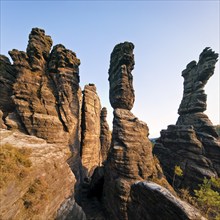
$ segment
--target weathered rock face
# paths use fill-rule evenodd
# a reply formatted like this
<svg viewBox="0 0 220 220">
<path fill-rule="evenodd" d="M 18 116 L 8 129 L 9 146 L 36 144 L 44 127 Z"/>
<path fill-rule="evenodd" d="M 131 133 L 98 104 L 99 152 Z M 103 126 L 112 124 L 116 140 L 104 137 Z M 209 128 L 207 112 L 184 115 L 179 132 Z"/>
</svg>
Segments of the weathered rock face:
<svg viewBox="0 0 220 220">
<path fill-rule="evenodd" d="M 130 192 L 130 186 L 137 180 L 141 180 L 149 178 L 157 175 L 157 173 L 152 154 L 152 147 L 150 142 L 147 137 L 148 135 L 148 129 L 146 124 L 138 120 L 129 110 L 121 109 L 114 109 L 114 114 L 112 140 L 110 151 L 106 162 L 105 169 L 104 198 L 105 208 L 108 213 L 109 219 L 128 219 L 127 214 L 127 203 L 129 198 Z"/>
<path fill-rule="evenodd" d="M 178 126 L 174 125 L 170 125 L 167 130 L 162 130 L 160 140 L 155 146 L 153 151 L 158 157 L 160 161 L 165 175 L 170 183 L 172 182 L 174 174 L 174 169 L 176 165 L 179 165 L 183 171 L 183 176 L 179 177 L 177 176 L 173 186 L 183 188 L 188 188 L 192 190 L 198 187 L 198 183 L 202 181 L 204 177 L 208 178 L 212 176 L 216 176 L 216 172 L 210 159 L 207 158 L 205 154 L 204 149 L 202 142 L 198 139 L 195 131 L 193 126 L 180 125 Z"/>
<path fill-rule="evenodd" d="M 206 105 L 207 95 L 205 94 L 203 89 L 210 77 L 214 74 L 215 64 L 217 62 L 218 54 L 214 52 L 209 48 L 205 48 L 202 53 L 201 53 L 199 58 L 199 62 L 193 61 L 188 64 L 185 70 L 183 70 L 182 75 L 184 78 L 184 87 L 183 98 L 180 105 L 178 112 L 180 115 L 190 113 L 198 112 L 202 112 L 206 110 Z"/>
<path fill-rule="evenodd" d="M 111 134 L 109 128 L 109 126 L 106 119 L 107 115 L 107 110 L 104 106 L 101 111 L 100 120 L 100 126 L 101 128 L 100 135 L 101 149 L 102 161 L 105 161 L 107 158 L 107 154 L 109 150 L 111 142 Z"/>
<path fill-rule="evenodd" d="M 80 94 L 78 68 L 80 63 L 75 54 L 61 45 L 56 45 L 49 56 L 49 53 L 52 42 L 51 38 L 45 35 L 43 30 L 34 28 L 29 36 L 29 43 L 27 49 L 27 53 L 14 50 L 10 52 L 12 58 L 18 75 L 13 88 L 14 92 L 13 100 L 16 106 L 16 109 L 24 127 L 27 133 L 39 137 L 46 139 L 49 143 L 71 141 L 71 138 L 76 137 L 79 129 L 80 105 Z"/>
<path fill-rule="evenodd" d="M 85 220 L 85 215 L 81 208 L 75 203 L 74 196 L 74 186 L 76 182 L 76 179 L 67 162 L 66 162 L 71 153 L 68 147 L 62 144 L 48 144 L 45 140 L 16 131 L 12 131 L 0 129 L 1 143 L 0 149 L 4 149 L 5 146 L 9 146 L 9 149 L 13 149 L 11 154 L 9 154 L 7 160 L 14 162 L 12 156 L 16 149 L 22 152 L 29 150 L 29 154 L 27 159 L 31 161 L 28 167 L 23 167 L 20 173 L 9 173 L 11 172 L 8 166 L 4 164 L 4 158 L 1 158 L 1 164 L 3 160 L 4 170 L 4 175 L 8 171 L 7 179 L 3 186 L 0 186 L 1 190 L 0 219 L 64 219 L 72 213 L 73 216 L 77 214 L 79 220 Z M 19 158 L 23 163 L 20 165 L 25 165 L 24 156 Z"/>
<path fill-rule="evenodd" d="M 176 187 L 181 187 L 188 188 L 192 191 L 197 188 L 199 183 L 201 183 L 204 177 L 208 177 L 220 175 L 220 140 L 213 125 L 206 115 L 202 112 L 206 110 L 206 95 L 203 89 L 208 80 L 213 74 L 218 55 L 208 48 L 203 50 L 200 56 L 198 64 L 194 61 L 187 65 L 187 68 L 181 73 L 184 78 L 184 89 L 183 98 L 178 111 L 180 115 L 177 121 L 176 125 L 168 126 L 168 130 L 161 130 L 161 136 L 158 143 L 154 146 L 154 152 L 159 159 L 163 168 L 165 175 L 171 183 L 174 173 L 174 169 L 175 165 L 180 165 L 184 172 L 182 177 L 177 177 Z"/>
<path fill-rule="evenodd" d="M 100 119 L 101 107 L 100 100 L 97 94 L 95 85 L 94 84 L 90 84 L 85 86 L 83 93 L 84 94 L 83 98 L 82 113 L 82 141 L 81 152 L 82 164 L 83 166 L 86 170 L 88 174 L 93 172 L 95 168 L 96 167 L 100 165 L 102 160 L 101 157 L 100 133 Z"/>
<path fill-rule="evenodd" d="M 138 182 L 134 183 L 131 187 L 131 200 L 128 206 L 128 219 L 133 220 L 133 219 L 138 220 L 159 220 L 163 219 L 176 220 L 184 220 L 188 219 L 193 220 L 199 220 L 197 219 L 205 220 L 198 211 L 187 203 L 182 201 L 178 198 L 171 194 L 168 190 L 161 186 L 155 183 L 146 181 L 144 182 Z"/>
<path fill-rule="evenodd" d="M 0 108 L 4 113 L 4 117 L 5 117 L 11 112 L 14 110 L 15 106 L 11 98 L 12 94 L 13 94 L 12 91 L 13 83 L 15 82 L 16 78 L 16 73 L 14 68 L 11 64 L 9 59 L 6 57 L 2 55 L 0 55 L 0 89 L 1 93 L 0 104 Z"/>
<path fill-rule="evenodd" d="M 134 57 L 133 52 L 134 46 L 132 43 L 128 42 L 124 42 L 117 45 L 115 47 L 112 52 L 111 57 L 109 72 L 110 94 L 110 102 L 113 108 L 119 108 L 131 110 L 135 99 L 133 85 L 133 77 L 131 73 L 133 69 L 134 65 Z"/>
<path fill-rule="evenodd" d="M 10 188 L 8 188 L 4 195 L 7 195 L 9 200 L 4 197 L 5 204 L 3 208 L 4 219 L 15 218 L 20 215 L 19 210 L 28 218 L 30 213 L 25 211 L 22 202 L 22 196 L 28 189 L 26 184 L 32 184 L 34 178 L 43 175 L 42 180 L 46 185 L 42 185 L 42 189 L 46 194 L 51 195 L 50 202 L 37 204 L 41 210 L 41 214 L 31 213 L 38 219 L 46 218 L 49 219 L 55 217 L 56 213 L 59 220 L 67 216 L 82 216 L 78 219 L 85 219 L 85 215 L 80 210 L 74 199 L 74 185 L 76 187 L 76 183 L 75 176 L 80 183 L 81 169 L 80 149 L 81 129 L 81 107 L 82 97 L 81 90 L 79 86 L 79 68 L 80 62 L 75 53 L 67 49 L 62 45 L 55 45 L 51 52 L 52 41 L 50 36 L 45 35 L 44 30 L 37 28 L 33 28 L 29 36 L 29 41 L 26 52 L 15 50 L 10 51 L 9 53 L 13 61 L 13 66 L 6 57 L 1 56 L 0 83 L 2 95 L 0 97 L 0 128 L 4 128 L 23 131 L 22 136 L 18 135 L 16 146 L 20 144 L 24 146 L 28 145 L 28 141 L 37 140 L 36 144 L 30 146 L 33 150 L 33 162 L 36 166 L 30 174 L 31 178 L 16 188 L 14 196 L 10 194 Z M 13 203 L 13 209 L 9 212 L 4 211 L 7 207 L 11 207 Z M 24 137 L 28 140 L 24 143 L 18 140 Z M 15 140 L 10 138 L 8 142 L 16 142 Z M 71 172 L 71 168 L 75 175 Z M 49 182 L 50 186 L 46 186 Z"/>
<path fill-rule="evenodd" d="M 154 159 L 152 153 L 152 145 L 148 138 L 149 133 L 147 125 L 143 122 L 139 121 L 130 111 L 133 106 L 134 100 L 134 92 L 132 82 L 132 77 L 131 72 L 134 65 L 134 57 L 133 52 L 134 44 L 126 42 L 125 43 L 116 45 L 111 55 L 109 74 L 110 92 L 110 100 L 111 104 L 114 109 L 114 114 L 112 138 L 111 145 L 105 165 L 104 183 L 103 192 L 103 199 L 106 212 L 109 219 L 128 219 L 127 206 L 130 199 L 130 188 L 133 183 L 138 180 L 156 179 L 165 185 L 171 188 L 164 178 L 160 165 Z"/>
</svg>

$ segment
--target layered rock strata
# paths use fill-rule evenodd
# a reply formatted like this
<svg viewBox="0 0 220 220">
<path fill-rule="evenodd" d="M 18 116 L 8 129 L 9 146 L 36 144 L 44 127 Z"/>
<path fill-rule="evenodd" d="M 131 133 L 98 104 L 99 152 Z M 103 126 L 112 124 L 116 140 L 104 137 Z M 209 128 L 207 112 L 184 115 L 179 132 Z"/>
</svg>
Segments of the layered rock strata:
<svg viewBox="0 0 220 220">
<path fill-rule="evenodd" d="M 76 179 L 67 162 L 66 162 L 72 152 L 63 144 L 49 144 L 43 139 L 32 136 L 16 131 L 12 131 L 0 129 L 1 142 L 0 143 L 1 155 L 5 155 L 1 150 L 10 150 L 11 153 L 7 155 L 6 162 L 2 156 L 1 159 L 1 167 L 3 164 L 1 175 L 6 176 L 6 177 L 0 185 L 1 194 L 0 205 L 0 219 L 64 219 L 68 216 L 78 216 L 77 219 L 85 220 L 85 215 L 81 208 L 76 203 L 74 199 L 74 186 L 76 182 Z M 12 173 L 16 170 L 10 170 L 10 168 L 14 163 L 19 164 L 18 170 L 21 170 L 17 173 Z M 16 158 L 19 161 L 14 161 L 13 154 L 18 151 L 24 155 Z M 29 152 L 26 156 L 22 153 Z M 12 163 L 7 165 L 7 161 Z"/>
<path fill-rule="evenodd" d="M 165 174 L 171 183 L 174 173 L 174 166 L 179 164 L 183 171 L 183 177 L 177 177 L 176 183 L 176 187 L 181 187 L 193 189 L 197 188 L 199 183 L 201 183 L 204 177 L 210 178 L 212 176 L 216 177 L 220 175 L 220 140 L 217 133 L 208 116 L 203 113 L 206 109 L 206 105 L 207 96 L 204 92 L 204 87 L 210 77 L 214 74 L 215 64 L 217 61 L 218 55 L 209 48 L 205 48 L 200 55 L 198 63 L 195 61 L 190 62 L 182 73 L 184 80 L 184 88 L 183 97 L 178 111 L 179 115 L 176 125 L 168 126 L 168 130 L 161 130 L 161 136 L 158 143 L 154 146 L 154 152 L 159 159 L 163 168 Z"/>
<path fill-rule="evenodd" d="M 108 123 L 106 119 L 107 115 L 107 110 L 104 106 L 101 111 L 100 120 L 100 128 L 101 126 L 100 134 L 101 150 L 102 159 L 103 163 L 107 158 L 107 155 L 110 147 L 111 141 L 111 132 L 110 132 Z"/>
<path fill-rule="evenodd" d="M 154 159 L 152 153 L 152 145 L 148 138 L 149 133 L 147 125 L 136 118 L 130 111 L 133 105 L 134 99 L 134 94 L 131 71 L 134 65 L 133 44 L 126 42 L 121 44 L 116 45 L 111 55 L 111 59 L 109 72 L 110 94 L 110 100 L 111 104 L 114 109 L 114 114 L 112 138 L 111 145 L 105 165 L 103 197 L 104 204 L 108 219 L 128 219 L 127 205 L 130 200 L 130 189 L 132 184 L 137 180 L 142 181 L 148 179 L 156 179 L 165 185 L 171 188 L 164 178 L 159 164 Z"/>
<path fill-rule="evenodd" d="M 13 88 L 13 95 L 12 99 L 15 104 L 17 113 L 22 122 L 25 131 L 29 134 L 46 139 L 50 143 L 69 141 L 77 136 L 80 113 L 80 103 L 81 95 L 79 85 L 78 67 L 80 63 L 75 54 L 61 45 L 56 45 L 50 54 L 50 49 L 52 45 L 52 41 L 50 37 L 46 35 L 42 29 L 33 28 L 29 36 L 29 41 L 26 53 L 21 51 L 13 50 L 9 52 L 14 62 L 13 66 L 15 67 L 17 74 L 17 78 Z"/>
<path fill-rule="evenodd" d="M 82 134 L 81 155 L 83 168 L 86 170 L 87 175 L 92 176 L 88 173 L 92 173 L 96 167 L 100 165 L 102 160 L 101 156 L 100 133 L 100 119 L 101 107 L 100 100 L 97 94 L 95 85 L 93 84 L 89 84 L 84 87 L 83 95 L 82 116 Z"/>
<path fill-rule="evenodd" d="M 106 210 L 110 219 L 128 219 L 127 210 L 127 202 L 129 201 L 130 193 L 130 188 L 133 183 L 138 180 L 145 180 L 148 178 L 163 179 L 163 173 L 158 171 L 152 155 L 152 147 L 151 143 L 147 137 L 148 135 L 148 129 L 146 124 L 138 120 L 129 110 L 121 109 L 115 109 L 114 114 L 112 140 L 111 146 L 105 166 L 104 197 L 104 201 Z"/>
<path fill-rule="evenodd" d="M 113 108 L 119 108 L 131 110 L 132 109 L 135 97 L 134 96 L 133 81 L 133 77 L 131 73 L 133 69 L 134 65 L 134 56 L 133 52 L 134 46 L 132 43 L 128 42 L 124 42 L 115 46 L 111 54 L 110 66 L 109 71 L 109 76 L 110 92 L 109 94 L 110 102 Z"/>
<path fill-rule="evenodd" d="M 49 219 L 56 214 L 60 216 L 77 215 L 78 212 L 70 214 L 71 209 L 79 209 L 79 215 L 83 218 L 86 216 L 81 214 L 80 209 L 75 203 L 74 196 L 74 187 L 76 184 L 75 176 L 79 181 L 82 174 L 80 152 L 81 126 L 81 107 L 82 97 L 81 90 L 79 86 L 79 68 L 80 62 L 75 53 L 67 49 L 62 45 L 55 45 L 51 52 L 52 41 L 50 36 L 45 35 L 44 30 L 37 28 L 33 28 L 29 36 L 29 40 L 26 52 L 15 50 L 10 51 L 9 53 L 13 61 L 12 65 L 6 57 L 1 56 L 0 83 L 2 94 L 0 97 L 0 119 L 1 128 L 7 128 L 15 131 L 20 130 L 27 140 L 31 141 L 39 137 L 39 142 L 33 145 L 33 165 L 34 163 L 33 173 L 30 174 L 31 178 L 23 184 L 16 186 L 15 192 L 12 196 L 10 184 L 6 189 L 3 200 L 5 204 L 3 207 L 4 219 L 17 218 L 21 209 L 25 218 L 31 218 L 36 215 L 36 218 L 45 219 Z M 35 176 L 41 178 L 41 173 L 43 182 L 42 191 L 52 196 L 47 203 L 37 204 L 41 210 L 42 214 L 29 213 L 22 205 L 22 195 L 26 193 L 27 189 L 27 184 L 32 184 Z M 28 142 L 23 143 L 17 138 L 18 145 L 22 146 L 28 145 Z M 8 143 L 15 142 L 13 139 L 9 139 Z M 6 210 L 6 208 L 13 206 L 12 210 Z M 39 203 L 41 198 L 36 197 Z M 1 135 L 1 144 L 3 140 Z M 71 172 L 71 168 L 75 175 Z"/>
<path fill-rule="evenodd" d="M 206 220 L 195 208 L 171 194 L 168 190 L 161 186 L 155 183 L 146 181 L 144 182 L 135 182 L 131 187 L 131 200 L 128 206 L 128 215 L 130 220 L 159 220 L 163 219 L 176 220 Z"/>
<path fill-rule="evenodd" d="M 10 61 L 6 56 L 0 55 L 0 87 L 1 93 L 0 104 L 0 108 L 4 113 L 4 119 L 9 113 L 14 111 L 15 106 L 11 98 L 11 97 L 13 93 L 13 84 L 15 81 L 17 76 L 15 70 L 15 68 L 11 65 Z"/>
</svg>

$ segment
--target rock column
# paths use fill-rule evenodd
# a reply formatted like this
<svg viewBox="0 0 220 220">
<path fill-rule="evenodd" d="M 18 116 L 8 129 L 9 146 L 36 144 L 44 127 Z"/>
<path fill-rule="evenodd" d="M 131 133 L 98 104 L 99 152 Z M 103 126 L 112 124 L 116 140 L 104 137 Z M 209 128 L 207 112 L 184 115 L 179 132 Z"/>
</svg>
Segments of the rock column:
<svg viewBox="0 0 220 220">
<path fill-rule="evenodd" d="M 81 152 L 82 164 L 86 174 L 87 177 L 87 175 L 91 176 L 94 170 L 97 166 L 100 166 L 102 161 L 101 156 L 100 133 L 100 119 L 101 107 L 100 100 L 96 91 L 96 88 L 94 84 L 90 84 L 85 86 L 83 93 L 84 94 L 83 98 L 82 113 L 82 137 Z"/>
<path fill-rule="evenodd" d="M 152 145 L 148 138 L 148 128 L 146 124 L 138 120 L 130 111 L 132 109 L 134 101 L 134 92 L 132 82 L 132 76 L 131 72 L 134 65 L 134 56 L 133 52 L 134 46 L 132 43 L 126 42 L 115 46 L 111 55 L 109 74 L 110 92 L 110 100 L 111 104 L 114 109 L 114 114 L 112 138 L 111 146 L 110 148 L 105 166 L 104 201 L 105 208 L 108 213 L 109 219 L 128 219 L 127 210 L 127 206 L 129 198 L 130 190 L 131 185 L 136 181 L 146 179 L 151 176 L 152 177 L 157 175 L 152 153 Z"/>
<path fill-rule="evenodd" d="M 198 63 L 195 61 L 190 62 L 182 73 L 184 80 L 184 89 L 182 101 L 178 110 L 179 116 L 176 125 L 170 125 L 167 130 L 161 130 L 161 136 L 158 143 L 154 146 L 154 153 L 158 156 L 166 176 L 171 183 L 174 173 L 174 169 L 175 165 L 179 165 L 183 171 L 183 176 L 176 179 L 176 187 L 190 188 L 193 193 L 193 189 L 197 188 L 199 183 L 201 183 L 204 177 L 210 178 L 212 176 L 220 176 L 220 143 L 218 135 L 208 116 L 203 113 L 206 109 L 206 105 L 207 96 L 203 89 L 209 79 L 214 73 L 215 65 L 217 61 L 218 55 L 209 48 L 205 48 L 200 55 Z"/>
<path fill-rule="evenodd" d="M 102 161 L 104 162 L 107 158 L 107 154 L 109 150 L 111 142 L 111 133 L 109 129 L 109 126 L 106 119 L 107 115 L 107 110 L 104 106 L 101 111 L 100 120 L 101 132 L 100 136 L 101 148 Z"/>
</svg>

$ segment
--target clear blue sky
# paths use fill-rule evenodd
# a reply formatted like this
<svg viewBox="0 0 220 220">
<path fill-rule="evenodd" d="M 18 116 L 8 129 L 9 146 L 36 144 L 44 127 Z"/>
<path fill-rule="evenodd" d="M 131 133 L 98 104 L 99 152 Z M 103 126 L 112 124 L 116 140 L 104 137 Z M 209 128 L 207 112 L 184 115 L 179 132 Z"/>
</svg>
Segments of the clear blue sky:
<svg viewBox="0 0 220 220">
<path fill-rule="evenodd" d="M 112 109 L 109 103 L 109 97 L 108 71 L 111 51 L 116 44 L 125 41 L 132 41 L 135 46 L 135 68 L 133 72 L 135 94 L 136 98 L 134 107 L 132 111 L 139 119 L 144 121 L 148 124 L 150 131 L 150 137 L 159 136 L 160 129 L 164 129 L 170 124 L 175 124 L 178 116 L 177 111 L 182 98 L 183 90 L 183 80 L 181 72 L 191 60 L 197 60 L 203 49 L 208 46 L 219 53 L 220 49 L 219 42 L 220 38 L 219 21 L 220 1 L 201 1 L 95 1 L 18 1 L 1 0 L 1 54 L 7 55 L 8 51 L 12 49 L 26 50 L 29 33 L 33 27 L 43 28 L 53 39 L 54 45 L 61 43 L 67 48 L 75 52 L 81 61 L 80 69 L 81 87 L 89 83 L 95 83 L 103 106 L 108 107 L 108 120 L 111 125 L 112 118 Z M 219 91 L 220 83 L 218 62 L 216 66 L 215 74 L 209 81 L 205 89 L 208 96 L 208 109 L 206 113 L 214 124 L 219 124 Z"/>
</svg>

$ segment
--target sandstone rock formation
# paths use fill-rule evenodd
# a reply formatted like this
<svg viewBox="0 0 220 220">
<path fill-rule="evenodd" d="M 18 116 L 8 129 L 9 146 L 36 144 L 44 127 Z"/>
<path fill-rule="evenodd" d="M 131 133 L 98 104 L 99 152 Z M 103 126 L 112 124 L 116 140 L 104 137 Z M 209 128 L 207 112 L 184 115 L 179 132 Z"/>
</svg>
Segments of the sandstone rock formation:
<svg viewBox="0 0 220 220">
<path fill-rule="evenodd" d="M 101 111 L 100 120 L 100 126 L 101 128 L 100 135 L 101 149 L 102 161 L 105 161 L 107 158 L 107 154 L 109 150 L 111 142 L 111 134 L 109 128 L 109 126 L 106 119 L 107 115 L 107 110 L 104 106 Z"/>
<path fill-rule="evenodd" d="M 111 58 L 109 72 L 110 93 L 109 94 L 110 102 L 113 108 L 121 108 L 131 110 L 135 99 L 133 85 L 133 77 L 131 73 L 133 69 L 134 63 L 134 57 L 133 52 L 134 46 L 133 44 L 129 42 L 124 42 L 126 43 L 122 43 L 115 46 L 111 54 Z"/>
<path fill-rule="evenodd" d="M 12 137 L 8 139 L 9 143 L 17 141 L 16 147 L 28 145 L 28 141 L 39 140 L 30 148 L 35 148 L 32 155 L 34 167 L 29 180 L 15 187 L 15 191 L 11 191 L 10 184 L 5 190 L 6 197 L 1 199 L 5 204 L 3 207 L 3 219 L 18 218 L 20 209 L 24 218 L 30 218 L 36 215 L 36 218 L 50 218 L 55 217 L 56 213 L 59 220 L 67 216 L 81 216 L 81 219 L 85 219 L 85 216 L 75 202 L 74 197 L 74 186 L 76 189 L 76 178 L 79 183 L 82 174 L 80 154 L 81 124 L 81 107 L 82 97 L 81 90 L 79 86 L 79 68 L 80 62 L 75 53 L 67 49 L 62 45 L 55 45 L 50 53 L 52 42 L 50 36 L 45 35 L 44 30 L 37 28 L 33 28 L 29 36 L 29 40 L 26 52 L 15 50 L 10 51 L 9 53 L 13 61 L 12 65 L 7 58 L 1 55 L 0 82 L 1 91 L 0 102 L 0 119 L 1 128 L 15 130 L 15 136 L 19 130 L 22 132 L 15 141 Z M 27 193 L 27 186 L 33 182 L 35 177 L 40 179 L 42 173 L 43 184 L 42 189 L 46 194 L 51 195 L 47 203 L 43 202 L 40 204 L 41 199 L 37 197 L 38 201 L 36 206 L 41 209 L 41 214 L 29 213 L 22 202 L 23 194 Z M 20 141 L 24 136 L 28 140 L 24 143 Z M 71 209 L 75 209 L 76 213 L 71 213 Z M 1 136 L 1 145 L 3 142 L 3 136 Z M 11 210 L 7 209 L 13 205 Z"/>
<path fill-rule="evenodd" d="M 215 64 L 217 61 L 218 55 L 209 48 L 205 48 L 199 58 L 199 62 L 193 61 L 187 65 L 186 69 L 181 73 L 184 78 L 184 88 L 183 97 L 178 111 L 179 115 L 176 125 L 168 126 L 168 130 L 161 130 L 161 136 L 158 143 L 154 146 L 154 152 L 159 159 L 163 168 L 165 175 L 171 183 L 174 173 L 174 169 L 175 165 L 180 165 L 180 166 L 184 172 L 182 177 L 177 177 L 176 187 L 181 187 L 193 189 L 197 188 L 199 183 L 201 183 L 204 177 L 208 177 L 220 175 L 220 140 L 211 122 L 208 118 L 208 116 L 203 113 L 206 109 L 206 101 L 207 97 L 203 89 L 208 80 L 214 73 Z"/>
<path fill-rule="evenodd" d="M 29 36 L 29 41 L 26 53 L 15 50 L 9 52 L 14 62 L 14 66 L 17 72 L 17 78 L 13 88 L 14 95 L 12 98 L 15 104 L 17 112 L 27 133 L 39 137 L 46 139 L 49 143 L 70 141 L 70 137 L 72 138 L 77 136 L 78 128 L 79 127 L 78 123 L 80 115 L 80 96 L 78 68 L 80 63 L 75 54 L 71 51 L 67 50 L 64 46 L 60 45 L 55 46 L 50 54 L 50 50 L 52 43 L 51 37 L 45 35 L 44 30 L 33 28 Z M 76 106 L 73 108 L 69 108 L 69 106 Z"/>
<path fill-rule="evenodd" d="M 11 153 L 7 155 L 6 163 L 3 156 L 4 152 L 1 151 L 1 177 L 7 175 L 4 185 L 0 185 L 1 194 L 0 205 L 0 219 L 64 219 L 70 215 L 74 216 L 75 215 L 80 217 L 76 219 L 85 220 L 85 215 L 81 208 L 76 204 L 73 195 L 76 179 L 67 162 L 66 162 L 72 152 L 63 144 L 48 144 L 45 140 L 16 131 L 5 130 L 1 129 L 0 132 L 1 140 L 0 145 L 0 149 L 4 150 L 8 145 Z M 13 162 L 13 152 L 16 152 L 17 148 L 21 153 L 27 150 L 30 152 L 27 159 L 31 161 L 30 167 L 24 167 L 20 173 L 12 173 L 16 171 L 9 169 L 13 165 L 7 164 L 7 161 Z M 24 156 L 18 158 L 25 165 Z"/>
<path fill-rule="evenodd" d="M 97 94 L 95 85 L 93 84 L 89 84 L 84 87 L 83 95 L 82 116 L 82 140 L 81 153 L 82 163 L 83 167 L 87 170 L 88 174 L 93 172 L 95 168 L 96 167 L 100 165 L 102 160 L 101 157 L 100 133 L 100 119 L 101 107 L 100 100 Z"/>
<path fill-rule="evenodd" d="M 182 201 L 178 198 L 171 194 L 168 190 L 157 184 L 152 182 L 144 181 L 146 182 L 135 182 L 131 187 L 131 201 L 128 206 L 128 213 L 129 219 L 142 220 L 146 219 L 147 220 L 159 220 L 163 219 L 176 220 L 181 220 L 192 219 L 196 220 L 200 219 L 201 220 L 206 220 L 201 215 L 198 210 L 191 206 L 187 203 Z"/>
<path fill-rule="evenodd" d="M 167 182 L 157 161 L 153 158 L 152 151 L 152 145 L 148 138 L 149 133 L 147 125 L 136 118 L 130 111 L 133 105 L 134 99 L 134 94 L 131 71 L 133 69 L 134 61 L 133 49 L 134 47 L 132 43 L 125 42 L 121 44 L 116 45 L 112 53 L 109 72 L 110 92 L 110 100 L 111 104 L 114 109 L 114 114 L 112 138 L 111 145 L 105 165 L 104 183 L 103 192 L 103 198 L 105 209 L 107 213 L 108 219 L 129 219 L 128 210 L 128 203 L 130 200 L 130 193 L 131 185 L 137 180 L 142 181 L 149 179 L 156 180 L 168 188 L 172 190 L 172 188 Z"/>
<path fill-rule="evenodd" d="M 148 129 L 145 123 L 140 121 L 128 110 L 118 108 L 114 110 L 113 130 L 111 147 L 108 156 L 105 167 L 104 198 L 105 207 L 109 217 L 109 219 L 128 219 L 127 212 L 127 204 L 130 194 L 130 187 L 136 180 L 145 180 L 148 178 L 156 178 L 163 179 L 163 174 L 157 171 L 152 154 L 152 148 L 151 143 L 147 137 L 148 135 Z"/>
<path fill-rule="evenodd" d="M 13 83 L 15 82 L 16 78 L 16 73 L 14 68 L 11 64 L 9 59 L 6 57 L 2 55 L 0 55 L 0 89 L 1 93 L 0 104 L 0 108 L 4 113 L 4 119 L 9 113 L 14 111 L 15 106 L 11 98 L 9 97 L 11 97 L 13 93 L 12 92 Z"/>
</svg>

